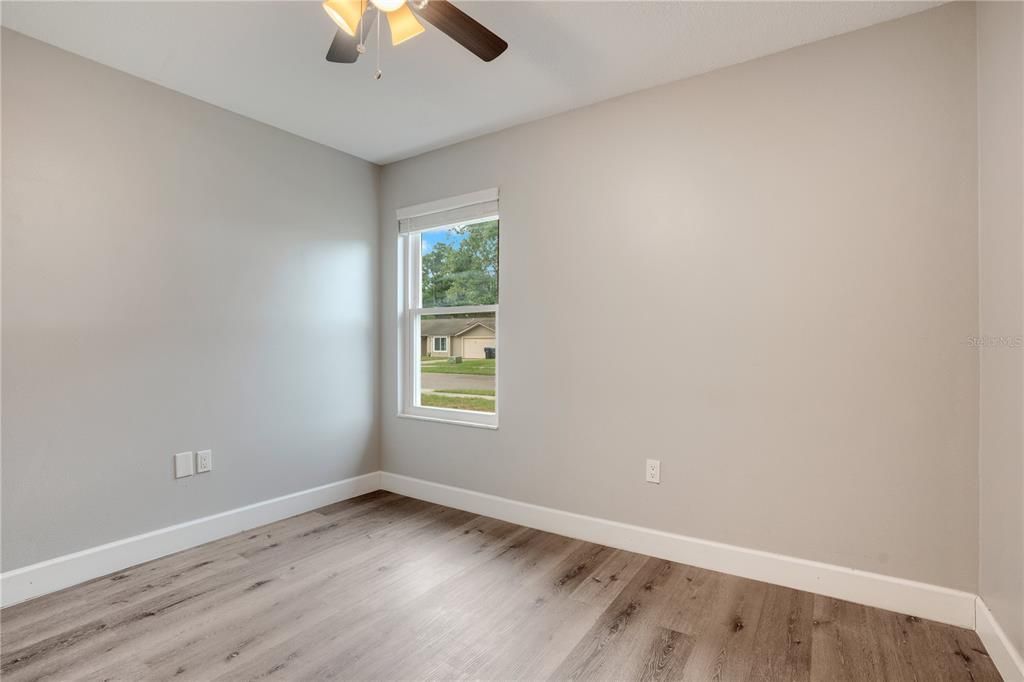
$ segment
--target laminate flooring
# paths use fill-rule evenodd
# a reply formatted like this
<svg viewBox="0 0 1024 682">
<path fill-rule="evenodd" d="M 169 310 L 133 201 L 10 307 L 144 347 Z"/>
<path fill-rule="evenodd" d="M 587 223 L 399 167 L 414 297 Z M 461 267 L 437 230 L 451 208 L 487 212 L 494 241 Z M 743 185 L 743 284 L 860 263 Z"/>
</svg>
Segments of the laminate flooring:
<svg viewBox="0 0 1024 682">
<path fill-rule="evenodd" d="M 209 543 L 0 611 L 0 673 L 4 680 L 237 680 L 392 679 L 777 680 L 921 680 L 1000 680 L 975 632 L 873 608 L 601 546 L 381 491 Z"/>
</svg>

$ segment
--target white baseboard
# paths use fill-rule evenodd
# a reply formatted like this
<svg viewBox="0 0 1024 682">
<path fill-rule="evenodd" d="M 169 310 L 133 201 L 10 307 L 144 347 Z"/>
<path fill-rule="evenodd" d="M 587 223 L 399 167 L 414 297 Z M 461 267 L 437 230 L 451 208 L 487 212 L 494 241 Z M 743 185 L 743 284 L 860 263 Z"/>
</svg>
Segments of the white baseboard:
<svg viewBox="0 0 1024 682">
<path fill-rule="evenodd" d="M 833 597 L 971 629 L 975 627 L 976 594 L 879 574 L 685 536 L 549 508 L 381 471 L 381 487 L 385 490 L 538 529 L 690 565 Z"/>
<path fill-rule="evenodd" d="M 1005 682 L 1024 682 L 1024 658 L 1010 640 L 981 597 L 977 597 L 976 602 L 976 628 L 978 635 Z"/>
<path fill-rule="evenodd" d="M 380 489 L 380 471 L 367 474 L 282 496 L 65 555 L 0 574 L 0 605 L 7 606 L 211 541 L 312 510 L 333 503 Z"/>
<path fill-rule="evenodd" d="M 974 629 L 976 611 L 987 619 L 978 623 L 979 633 L 995 659 L 1006 661 L 1000 667 L 1020 665 L 1020 659 L 994 620 L 974 594 L 908 580 L 665 532 L 554 509 L 386 472 L 373 472 L 80 551 L 0 574 L 0 605 L 6 606 L 58 590 L 182 550 L 382 488 L 389 491 L 555 533 L 717 571 L 807 591 L 959 626 Z"/>
</svg>

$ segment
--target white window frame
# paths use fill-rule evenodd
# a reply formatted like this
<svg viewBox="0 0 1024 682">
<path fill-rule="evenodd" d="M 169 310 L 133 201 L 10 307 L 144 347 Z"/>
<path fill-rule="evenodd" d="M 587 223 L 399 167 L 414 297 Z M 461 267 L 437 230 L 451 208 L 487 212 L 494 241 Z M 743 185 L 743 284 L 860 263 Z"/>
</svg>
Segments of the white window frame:
<svg viewBox="0 0 1024 682">
<path fill-rule="evenodd" d="M 436 407 L 425 407 L 419 404 L 421 392 L 420 371 L 420 321 L 423 316 L 446 314 L 470 314 L 493 313 L 495 321 L 495 347 L 501 347 L 499 340 L 499 304 L 423 308 L 421 296 L 421 264 L 422 244 L 421 231 L 400 232 L 398 242 L 398 314 L 399 318 L 398 399 L 398 416 L 402 417 L 489 429 L 498 429 L 500 365 L 497 357 L 495 361 L 495 405 L 493 413 L 487 413 Z M 468 206 L 469 202 L 459 203 L 462 199 L 476 198 L 493 193 L 496 200 L 498 190 L 491 190 L 424 205 L 438 211 L 437 206 L 448 207 Z M 456 225 L 474 223 L 500 219 L 497 213 L 452 223 Z M 399 218 L 416 214 L 417 207 L 399 210 Z M 450 356 L 451 339 L 447 343 Z"/>
<path fill-rule="evenodd" d="M 433 348 L 432 352 L 439 353 L 449 353 L 449 337 L 445 336 L 432 336 L 433 342 Z M 443 348 L 438 348 L 438 341 L 443 341 Z"/>
</svg>

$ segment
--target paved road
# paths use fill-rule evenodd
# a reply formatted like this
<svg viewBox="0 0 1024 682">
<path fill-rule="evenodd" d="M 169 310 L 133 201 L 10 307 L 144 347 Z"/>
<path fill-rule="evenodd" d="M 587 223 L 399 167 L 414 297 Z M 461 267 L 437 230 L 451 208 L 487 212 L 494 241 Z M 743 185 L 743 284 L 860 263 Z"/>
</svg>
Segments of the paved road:
<svg viewBox="0 0 1024 682">
<path fill-rule="evenodd" d="M 495 376 L 489 376 L 458 374 L 426 373 L 421 373 L 421 388 L 428 389 L 495 389 Z"/>
</svg>

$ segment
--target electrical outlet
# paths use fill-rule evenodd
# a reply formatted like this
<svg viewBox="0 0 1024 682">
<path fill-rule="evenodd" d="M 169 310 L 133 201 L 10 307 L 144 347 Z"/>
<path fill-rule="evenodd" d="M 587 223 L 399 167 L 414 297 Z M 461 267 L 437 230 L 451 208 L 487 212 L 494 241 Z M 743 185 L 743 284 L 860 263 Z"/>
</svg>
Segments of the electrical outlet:
<svg viewBox="0 0 1024 682">
<path fill-rule="evenodd" d="M 194 472 L 193 467 L 193 451 L 174 454 L 175 478 L 180 478 L 192 476 Z"/>
<path fill-rule="evenodd" d="M 652 483 L 660 484 L 660 460 L 647 459 L 646 464 L 646 481 Z"/>
<path fill-rule="evenodd" d="M 196 467 L 197 473 L 202 473 L 212 471 L 212 450 L 202 450 L 197 453 L 196 462 Z"/>
</svg>

